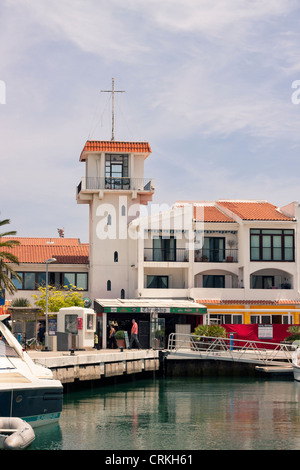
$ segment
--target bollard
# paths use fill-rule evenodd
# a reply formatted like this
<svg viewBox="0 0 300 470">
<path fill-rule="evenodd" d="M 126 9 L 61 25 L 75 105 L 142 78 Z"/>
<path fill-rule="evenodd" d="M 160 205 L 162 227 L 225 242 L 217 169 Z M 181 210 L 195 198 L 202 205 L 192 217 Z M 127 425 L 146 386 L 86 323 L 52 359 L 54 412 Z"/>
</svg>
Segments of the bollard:
<svg viewBox="0 0 300 470">
<path fill-rule="evenodd" d="M 230 336 L 230 351 L 234 350 L 233 349 L 233 337 L 234 339 L 233 333 L 230 333 L 229 338 Z"/>
</svg>

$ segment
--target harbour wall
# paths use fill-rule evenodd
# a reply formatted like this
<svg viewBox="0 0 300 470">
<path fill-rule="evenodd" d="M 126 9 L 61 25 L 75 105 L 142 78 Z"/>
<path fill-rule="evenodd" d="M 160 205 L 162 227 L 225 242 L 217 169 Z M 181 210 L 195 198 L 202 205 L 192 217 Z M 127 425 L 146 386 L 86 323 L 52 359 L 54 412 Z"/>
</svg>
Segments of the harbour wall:
<svg viewBox="0 0 300 470">
<path fill-rule="evenodd" d="M 142 374 L 159 371 L 160 370 L 159 351 L 153 350 L 123 350 L 105 351 L 102 350 L 98 351 L 76 351 L 72 352 L 30 351 L 28 352 L 33 361 L 48 368 L 52 371 L 54 378 L 60 380 L 62 384 L 71 384 L 121 377 L 129 377 L 135 374 Z"/>
</svg>

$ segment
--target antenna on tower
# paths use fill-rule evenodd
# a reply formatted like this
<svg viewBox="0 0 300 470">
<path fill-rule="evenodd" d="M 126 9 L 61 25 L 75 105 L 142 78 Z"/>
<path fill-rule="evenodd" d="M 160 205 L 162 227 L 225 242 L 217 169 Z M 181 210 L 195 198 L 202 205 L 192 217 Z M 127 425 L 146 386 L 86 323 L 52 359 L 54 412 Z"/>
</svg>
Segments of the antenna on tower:
<svg viewBox="0 0 300 470">
<path fill-rule="evenodd" d="M 111 141 L 114 141 L 114 94 L 117 93 L 125 93 L 125 91 L 119 91 L 114 89 L 114 78 L 112 78 L 112 90 L 101 90 L 101 92 L 111 93 L 112 95 L 112 134 Z"/>
</svg>

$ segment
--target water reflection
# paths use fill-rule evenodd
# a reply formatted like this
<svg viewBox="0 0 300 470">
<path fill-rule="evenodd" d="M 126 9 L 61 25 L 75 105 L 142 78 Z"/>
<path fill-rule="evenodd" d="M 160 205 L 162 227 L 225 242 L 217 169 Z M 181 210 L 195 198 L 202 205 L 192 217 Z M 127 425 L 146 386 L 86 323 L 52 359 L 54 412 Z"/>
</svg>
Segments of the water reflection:
<svg viewBox="0 0 300 470">
<path fill-rule="evenodd" d="M 300 384 L 293 381 L 269 381 L 250 379 L 198 378 L 172 379 L 141 381 L 109 387 L 103 387 L 83 392 L 74 392 L 65 396 L 63 411 L 59 424 L 55 427 L 36 430 L 36 440 L 30 448 L 51 449 L 159 450 L 234 449 L 300 449 L 300 419 L 299 402 Z"/>
</svg>

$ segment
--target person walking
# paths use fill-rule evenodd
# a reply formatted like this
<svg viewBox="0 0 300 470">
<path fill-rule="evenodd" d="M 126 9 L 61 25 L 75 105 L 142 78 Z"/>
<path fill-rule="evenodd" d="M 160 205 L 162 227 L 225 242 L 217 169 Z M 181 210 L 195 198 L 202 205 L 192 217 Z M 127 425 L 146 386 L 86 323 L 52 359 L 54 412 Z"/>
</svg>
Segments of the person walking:
<svg viewBox="0 0 300 470">
<path fill-rule="evenodd" d="M 132 321 L 131 337 L 130 340 L 129 349 L 132 349 L 132 346 L 134 342 L 136 343 L 139 349 L 142 349 L 141 345 L 138 339 L 138 326 L 134 318 Z"/>
</svg>

